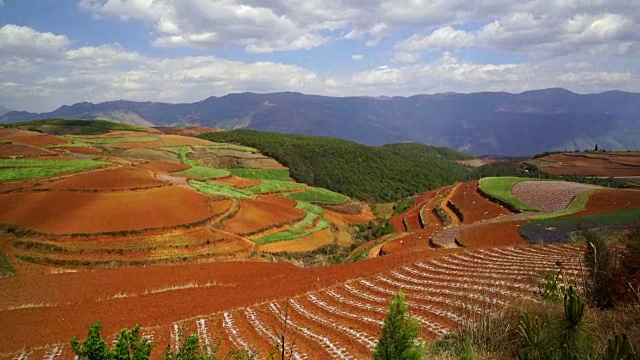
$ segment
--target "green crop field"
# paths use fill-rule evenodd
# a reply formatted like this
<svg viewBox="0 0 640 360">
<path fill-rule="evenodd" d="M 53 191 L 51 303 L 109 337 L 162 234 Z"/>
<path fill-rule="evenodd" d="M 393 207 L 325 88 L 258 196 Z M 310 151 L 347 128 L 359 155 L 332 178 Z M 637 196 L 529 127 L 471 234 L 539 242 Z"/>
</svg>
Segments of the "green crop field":
<svg viewBox="0 0 640 360">
<path fill-rule="evenodd" d="M 189 184 L 201 192 L 208 195 L 215 195 L 236 198 L 253 198 L 254 194 L 250 192 L 235 188 L 231 185 L 214 181 L 200 181 L 190 180 Z"/>
<path fill-rule="evenodd" d="M 95 144 L 101 144 L 124 143 L 131 143 L 146 142 L 150 142 L 159 141 L 159 138 L 149 136 L 151 137 L 131 137 L 109 138 L 83 138 L 77 139 L 83 142 Z"/>
<path fill-rule="evenodd" d="M 173 175 L 194 178 L 202 179 L 206 179 L 221 178 L 230 176 L 230 172 L 222 169 L 217 169 L 199 166 L 193 166 L 190 168 L 185 170 L 172 173 Z"/>
<path fill-rule="evenodd" d="M 322 188 L 314 188 L 316 187 L 297 192 L 280 195 L 283 197 L 295 199 L 300 201 L 311 202 L 338 203 L 341 203 L 347 200 L 348 198 L 341 194 Z"/>
<path fill-rule="evenodd" d="M 276 242 L 300 239 L 328 228 L 330 224 L 323 218 L 316 214 L 309 212 L 304 219 L 285 230 L 262 237 L 253 241 L 261 245 Z M 316 227 L 308 228 L 317 220 Z"/>
<path fill-rule="evenodd" d="M 233 144 L 222 144 L 218 145 L 202 146 L 197 146 L 200 147 L 210 149 L 225 149 L 236 150 L 246 152 L 255 153 L 259 153 L 259 150 L 256 149 L 251 147 Z"/>
<path fill-rule="evenodd" d="M 288 169 L 226 169 L 234 175 L 250 179 L 263 180 L 273 180 L 288 181 L 292 180 L 289 175 Z"/>
<path fill-rule="evenodd" d="M 295 207 L 296 208 L 303 210 L 308 213 L 312 213 L 323 217 L 324 211 L 325 210 L 321 207 L 307 202 L 299 201 L 298 201 Z"/>
<path fill-rule="evenodd" d="M 481 191 L 490 196 L 508 204 L 516 210 L 521 212 L 530 211 L 538 211 L 540 210 L 528 205 L 512 194 L 511 189 L 516 184 L 523 181 L 531 181 L 536 179 L 515 177 L 490 177 L 488 178 L 482 178 L 479 183 L 479 187 Z"/>
<path fill-rule="evenodd" d="M 108 163 L 89 160 L 60 160 L 38 159 L 0 159 L 0 181 L 11 181 L 31 179 L 53 176 L 65 173 L 83 171 L 107 165 Z"/>
<path fill-rule="evenodd" d="M 190 153 L 194 153 L 194 151 L 191 147 L 187 146 L 176 146 L 172 147 L 163 147 L 159 150 L 163 150 L 178 154 L 179 158 L 182 163 L 187 164 L 193 166 L 199 166 L 199 164 L 196 160 L 190 159 L 186 156 Z"/>
<path fill-rule="evenodd" d="M 304 188 L 308 185 L 293 182 L 289 181 L 273 180 L 264 180 L 259 184 L 244 189 L 250 191 L 254 193 L 268 193 L 277 192 L 290 191 Z"/>
</svg>

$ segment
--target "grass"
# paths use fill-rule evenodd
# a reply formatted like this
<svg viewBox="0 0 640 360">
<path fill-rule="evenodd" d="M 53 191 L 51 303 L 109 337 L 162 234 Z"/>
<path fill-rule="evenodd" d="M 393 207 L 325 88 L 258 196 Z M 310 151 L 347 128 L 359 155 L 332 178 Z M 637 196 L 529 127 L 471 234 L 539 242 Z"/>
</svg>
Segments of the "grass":
<svg viewBox="0 0 640 360">
<path fill-rule="evenodd" d="M 89 160 L 60 160 L 38 159 L 0 159 L 0 181 L 12 181 L 48 177 L 70 172 L 75 172 L 87 170 L 107 165 L 108 163 Z"/>
<path fill-rule="evenodd" d="M 10 262 L 8 258 L 4 254 L 0 252 L 0 278 L 11 276 L 16 274 L 16 270 Z"/>
<path fill-rule="evenodd" d="M 98 144 L 102 144 L 123 143 L 129 143 L 150 142 L 159 141 L 159 138 L 155 137 L 122 137 L 118 138 L 83 138 L 80 140 L 87 143 Z"/>
<path fill-rule="evenodd" d="M 290 181 L 292 180 L 289 175 L 289 169 L 226 169 L 234 175 L 250 179 L 263 180 L 271 180 Z"/>
<path fill-rule="evenodd" d="M 159 150 L 163 150 L 178 154 L 179 158 L 182 163 L 187 164 L 193 166 L 199 166 L 198 160 L 190 159 L 186 156 L 194 151 L 190 146 L 175 146 L 173 147 L 163 147 Z"/>
<path fill-rule="evenodd" d="M 289 181 L 275 180 L 263 180 L 261 183 L 244 189 L 256 193 L 268 193 L 290 191 L 304 188 L 308 185 L 293 182 Z"/>
<path fill-rule="evenodd" d="M 202 146 L 203 148 L 212 149 L 225 149 L 236 150 L 246 152 L 255 153 L 259 153 L 259 150 L 251 147 L 233 144 L 219 144 L 221 145 Z"/>
<path fill-rule="evenodd" d="M 322 188 L 313 187 L 302 191 L 293 193 L 286 194 L 280 195 L 283 197 L 294 199 L 301 201 L 310 202 L 335 203 L 341 203 L 347 200 L 349 198 L 344 195 Z"/>
<path fill-rule="evenodd" d="M 235 198 L 254 198 L 254 194 L 250 192 L 235 188 L 231 185 L 214 181 L 200 181 L 190 180 L 189 184 L 201 192 L 208 195 L 215 195 L 228 197 Z"/>
<path fill-rule="evenodd" d="M 487 178 L 482 178 L 479 183 L 480 190 L 487 195 L 507 204 L 514 210 L 518 212 L 538 211 L 540 210 L 528 205 L 512 194 L 511 190 L 513 186 L 522 181 L 531 181 L 536 179 L 515 177 L 489 177 Z"/>
<path fill-rule="evenodd" d="M 295 207 L 296 208 L 303 210 L 306 212 L 315 214 L 321 216 L 325 215 L 324 214 L 324 209 L 321 207 L 307 202 L 299 201 L 298 201 Z"/>
<path fill-rule="evenodd" d="M 228 171 L 221 169 L 215 169 L 206 167 L 198 166 L 192 166 L 190 169 L 184 170 L 172 173 L 173 175 L 194 178 L 205 179 L 218 178 L 222 178 L 230 176 L 230 174 Z"/>
</svg>

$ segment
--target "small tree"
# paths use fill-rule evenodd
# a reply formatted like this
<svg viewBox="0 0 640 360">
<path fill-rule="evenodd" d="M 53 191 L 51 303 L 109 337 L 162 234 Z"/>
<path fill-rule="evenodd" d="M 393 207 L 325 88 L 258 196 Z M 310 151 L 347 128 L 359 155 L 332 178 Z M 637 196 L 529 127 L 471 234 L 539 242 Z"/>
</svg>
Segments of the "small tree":
<svg viewBox="0 0 640 360">
<path fill-rule="evenodd" d="M 420 325 L 414 318 L 407 316 L 407 311 L 408 307 L 406 303 L 404 295 L 400 290 L 389 306 L 389 312 L 383 324 L 381 337 L 374 351 L 374 360 L 390 360 L 403 359 L 407 360 L 420 359 L 424 359 L 424 345 L 418 342 L 417 338 L 420 332 Z"/>
<path fill-rule="evenodd" d="M 111 354 L 105 340 L 101 338 L 102 326 L 101 321 L 96 321 L 89 326 L 89 330 L 87 338 L 80 344 L 78 338 L 74 337 L 70 342 L 72 349 L 80 360 L 98 360 L 109 359 Z"/>
</svg>

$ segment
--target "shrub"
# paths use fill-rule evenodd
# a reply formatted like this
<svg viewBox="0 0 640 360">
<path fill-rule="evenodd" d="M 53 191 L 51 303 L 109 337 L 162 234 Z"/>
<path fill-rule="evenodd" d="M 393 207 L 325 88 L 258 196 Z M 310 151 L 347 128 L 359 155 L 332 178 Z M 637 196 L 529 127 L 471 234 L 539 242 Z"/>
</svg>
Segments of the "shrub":
<svg viewBox="0 0 640 360">
<path fill-rule="evenodd" d="M 406 303 L 404 295 L 400 290 L 389 306 L 389 313 L 383 323 L 381 337 L 374 351 L 374 360 L 417 359 L 424 359 L 424 348 L 423 344 L 417 344 L 417 340 L 420 330 L 420 324 L 414 319 L 406 315 L 408 307 Z"/>
</svg>

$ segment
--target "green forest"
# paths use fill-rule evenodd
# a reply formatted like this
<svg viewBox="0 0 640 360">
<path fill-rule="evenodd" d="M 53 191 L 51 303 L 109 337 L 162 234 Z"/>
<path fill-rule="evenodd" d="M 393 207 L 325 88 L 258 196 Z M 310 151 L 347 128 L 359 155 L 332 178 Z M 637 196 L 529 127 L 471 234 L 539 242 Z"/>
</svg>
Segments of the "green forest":
<svg viewBox="0 0 640 360">
<path fill-rule="evenodd" d="M 468 179 L 470 172 L 468 168 L 451 160 L 468 158 L 471 156 L 446 148 L 441 148 L 412 143 L 393 144 L 376 147 L 368 146 L 345 140 L 326 137 L 262 132 L 250 130 L 234 130 L 234 131 L 203 134 L 202 138 L 216 142 L 228 142 L 257 148 L 264 154 L 273 158 L 290 168 L 291 175 L 296 181 L 306 183 L 313 186 L 326 188 L 357 199 L 379 202 L 393 201 L 425 191 Z"/>
</svg>

